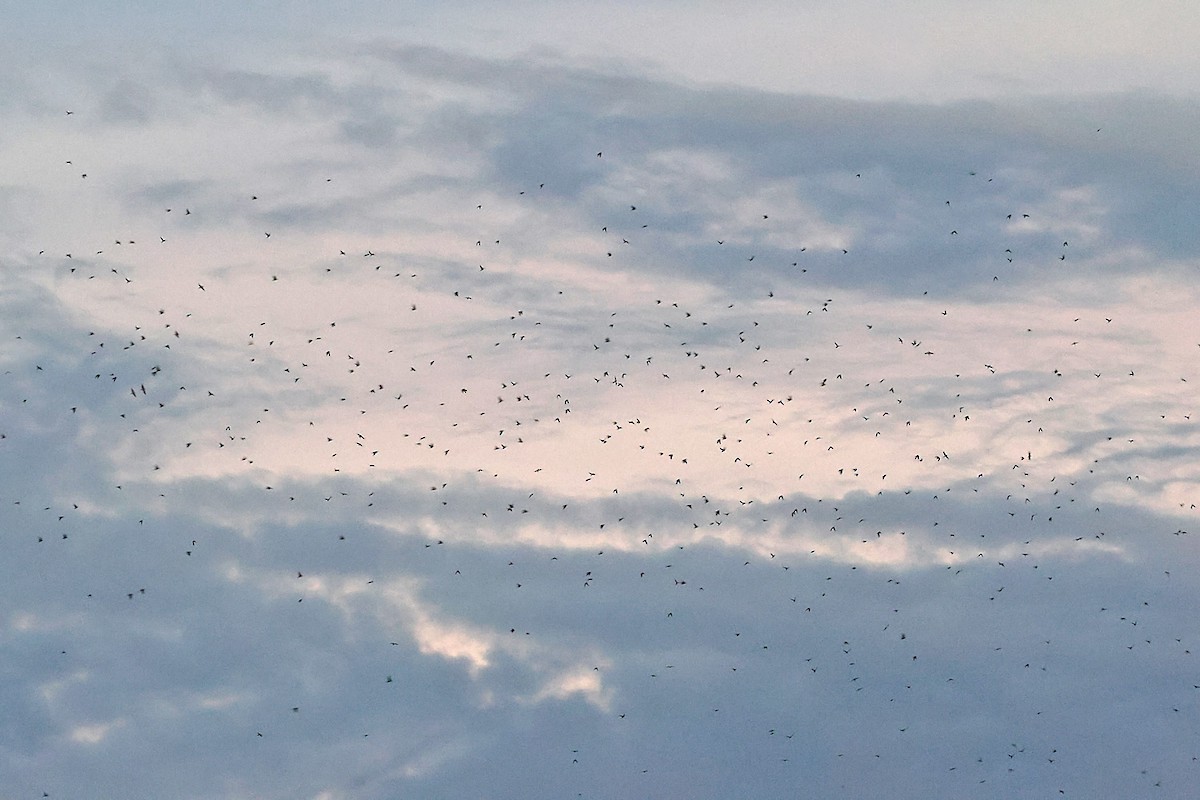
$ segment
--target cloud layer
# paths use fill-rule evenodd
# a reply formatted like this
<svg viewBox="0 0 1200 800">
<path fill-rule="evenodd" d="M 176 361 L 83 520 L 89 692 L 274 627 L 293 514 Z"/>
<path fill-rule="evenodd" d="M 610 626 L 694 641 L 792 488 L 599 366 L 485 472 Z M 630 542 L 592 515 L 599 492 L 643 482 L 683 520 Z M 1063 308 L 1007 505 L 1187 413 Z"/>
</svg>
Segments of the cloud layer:
<svg viewBox="0 0 1200 800">
<path fill-rule="evenodd" d="M 920 103 L 707 85 L 626 61 L 455 50 L 374 38 L 351 52 L 325 47 L 252 61 L 176 53 L 20 74 L 0 141 L 1 185 L 0 440 L 4 668 L 0 760 L 12 796 L 299 797 L 668 797 L 1187 796 L 1196 779 L 1195 499 L 1196 289 L 1194 98 L 1148 91 Z"/>
</svg>

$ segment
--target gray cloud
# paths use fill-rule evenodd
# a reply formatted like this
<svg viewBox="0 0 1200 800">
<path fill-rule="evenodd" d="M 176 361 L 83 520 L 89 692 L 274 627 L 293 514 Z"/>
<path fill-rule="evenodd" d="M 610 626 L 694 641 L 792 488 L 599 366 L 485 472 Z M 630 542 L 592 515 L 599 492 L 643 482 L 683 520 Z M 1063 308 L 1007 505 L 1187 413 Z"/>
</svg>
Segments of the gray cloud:
<svg viewBox="0 0 1200 800">
<path fill-rule="evenodd" d="M 172 60 L 155 80 L 112 69 L 79 80 L 117 92 L 67 117 L 25 85 L 24 124 L 44 127 L 55 146 L 23 161 L 30 134 L 7 138 L 0 156 L 11 169 L 0 304 L 0 446 L 4 670 L 0 768 L 18 794 L 180 797 L 743 796 L 990 796 L 1044 794 L 1188 797 L 1196 762 L 1192 739 L 1195 562 L 1190 390 L 1193 236 L 1186 222 L 1193 102 L 1149 93 L 928 104 L 860 101 L 682 84 L 620 64 L 576 61 L 549 52 L 519 59 L 376 43 L 356 55 L 311 55 L 299 66 Z"/>
</svg>

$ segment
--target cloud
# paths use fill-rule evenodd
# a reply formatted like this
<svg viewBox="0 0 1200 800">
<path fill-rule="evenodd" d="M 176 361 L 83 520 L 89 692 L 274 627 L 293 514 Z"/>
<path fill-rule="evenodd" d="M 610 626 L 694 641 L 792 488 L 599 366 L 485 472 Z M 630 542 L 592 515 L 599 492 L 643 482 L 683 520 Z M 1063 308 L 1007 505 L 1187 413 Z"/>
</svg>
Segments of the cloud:
<svg viewBox="0 0 1200 800">
<path fill-rule="evenodd" d="M 153 70 L 132 69 L 134 54 L 18 77 L 12 127 L 0 140 L 7 259 L 0 266 L 0 442 L 4 669 L 0 761 L 18 791 L 175 797 L 694 796 L 879 795 L 1105 794 L 1187 796 L 1191 773 L 1193 526 L 1198 479 L 1191 459 L 1195 240 L 1189 224 L 1194 98 L 1167 89 L 1031 96 L 967 91 L 991 78 L 966 76 L 934 104 L 850 75 L 844 97 L 743 86 L 738 64 L 715 86 L 692 55 L 662 51 L 686 76 L 627 59 L 579 57 L 577 40 L 524 55 L 516 36 L 487 47 L 436 48 L 378 36 L 241 56 L 159 52 Z M 897 83 L 920 85 L 914 64 L 956 63 L 964 49 L 907 50 Z M 570 25 L 545 8 L 533 27 Z M 627 27 L 660 7 L 597 25 Z M 705 7 L 684 28 L 721 18 Z M 810 54 L 826 70 L 844 55 Z"/>
</svg>

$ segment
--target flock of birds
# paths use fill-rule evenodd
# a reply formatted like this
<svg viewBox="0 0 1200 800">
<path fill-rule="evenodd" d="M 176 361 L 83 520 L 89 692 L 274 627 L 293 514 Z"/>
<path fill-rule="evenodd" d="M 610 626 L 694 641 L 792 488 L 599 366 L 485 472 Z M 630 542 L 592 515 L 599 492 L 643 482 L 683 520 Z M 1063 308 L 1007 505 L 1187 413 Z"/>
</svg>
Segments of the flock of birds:
<svg viewBox="0 0 1200 800">
<path fill-rule="evenodd" d="M 753 796 L 791 796 L 816 769 L 848 796 L 865 796 L 872 780 L 898 779 L 913 754 L 945 758 L 940 774 L 911 776 L 898 792 L 988 797 L 1024 786 L 1029 796 L 1079 796 L 1059 765 L 1100 769 L 1111 754 L 1088 752 L 1057 694 L 1094 660 L 1087 642 L 1111 642 L 1157 668 L 1154 720 L 1192 738 L 1200 677 L 1191 660 L 1196 626 L 1166 629 L 1155 604 L 1175 579 L 1168 564 L 1142 570 L 1110 604 L 1081 607 L 1080 574 L 1149 536 L 1095 497 L 1120 471 L 1132 486 L 1140 443 L 1116 425 L 1083 424 L 1084 408 L 1106 392 L 1165 396 L 1158 426 L 1169 435 L 1189 426 L 1184 375 L 1169 388 L 1120 351 L 1123 319 L 1093 308 L 1032 321 L 974 317 L 980 307 L 931 289 L 915 297 L 844 301 L 825 279 L 855 257 L 855 247 L 766 246 L 779 214 L 769 207 L 698 244 L 721 274 L 692 275 L 685 264 L 656 264 L 670 235 L 651 196 L 610 208 L 541 266 L 537 225 L 558 201 L 551 177 L 477 200 L 445 259 L 415 255 L 394 242 L 346 240 L 302 261 L 273 249 L 301 234 L 291 228 L 219 234 L 260 247 L 227 270 L 234 243 L 201 266 L 172 266 L 215 225 L 201 198 L 180 194 L 151 222 L 69 251 L 46 241 L 28 265 L 52 277 L 52 294 L 92 316 L 89 330 L 47 329 L 33 308 L 8 323 L 0 436 L 5 557 L 50 574 L 73 547 L 134 564 L 138 538 L 94 542 L 97 519 L 115 519 L 168 545 L 172 568 L 146 561 L 119 586 L 108 567 L 66 578 L 77 595 L 61 602 L 79 614 L 117 598 L 134 613 L 176 590 L 169 575 L 226 570 L 239 537 L 277 537 L 275 561 L 257 572 L 277 620 L 295 620 L 295 606 L 336 605 L 334 586 L 352 580 L 357 603 L 403 576 L 420 577 L 419 616 L 461 620 L 480 644 L 438 645 L 410 615 L 364 647 L 395 661 L 374 678 L 382 688 L 402 684 L 408 663 L 433 657 L 481 694 L 498 659 L 538 674 L 539 657 L 556 665 L 531 704 L 580 704 L 587 712 L 536 754 L 513 743 L 512 758 L 551 763 L 557 784 L 583 796 L 673 796 L 674 763 L 704 771 L 670 744 L 637 737 L 679 726 L 685 742 L 709 739 L 760 775 Z M 978 288 L 986 292 L 1021 258 L 1052 268 L 1071 263 L 1070 238 L 1033 253 L 1016 232 Z M 308 706 L 299 688 L 295 700 L 238 731 L 247 746 L 286 736 Z M 1005 719 L 1004 746 L 960 728 L 960 713 Z M 968 239 L 972 218 L 945 199 L 946 239 Z M 276 199 L 258 190 L 229 202 L 251 220 Z M 83 460 L 48 483 L 35 462 L 37 456 Z M 990 358 L 973 328 L 1025 345 Z M 1134 783 L 1147 793 L 1171 785 L 1164 769 L 1141 769 Z M 1038 221 L 1017 207 L 989 224 L 1014 230 Z M 600 175 L 615 155 L 591 150 L 580 155 Z M 56 671 L 90 668 L 63 645 Z M 98 170 L 70 159 L 65 167 L 94 185 Z M 987 191 L 988 177 L 969 172 L 966 191 Z M 996 710 L 995 699 L 1029 698 L 1030 706 Z M 955 737 L 986 750 L 964 758 Z M 1182 548 L 1186 529 L 1160 532 Z M 1196 506 L 1185 499 L 1175 513 L 1189 519 Z"/>
</svg>

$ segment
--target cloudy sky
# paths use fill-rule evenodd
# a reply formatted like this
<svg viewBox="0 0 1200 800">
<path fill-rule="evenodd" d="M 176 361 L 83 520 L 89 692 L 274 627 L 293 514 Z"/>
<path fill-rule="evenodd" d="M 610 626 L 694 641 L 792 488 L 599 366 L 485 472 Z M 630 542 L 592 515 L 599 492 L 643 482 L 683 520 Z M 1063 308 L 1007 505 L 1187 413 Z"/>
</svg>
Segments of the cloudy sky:
<svg viewBox="0 0 1200 800">
<path fill-rule="evenodd" d="M 735 14 L 725 3 L 356 4 L 311 3 L 47 3 L 1 14 L 13 39 L 0 68 L 0 676 L 0 797 L 308 798 L 1191 797 L 1200 778 L 1200 555 L 1193 535 L 1200 501 L 1200 287 L 1199 12 L 1181 2 L 759 3 Z"/>
</svg>

